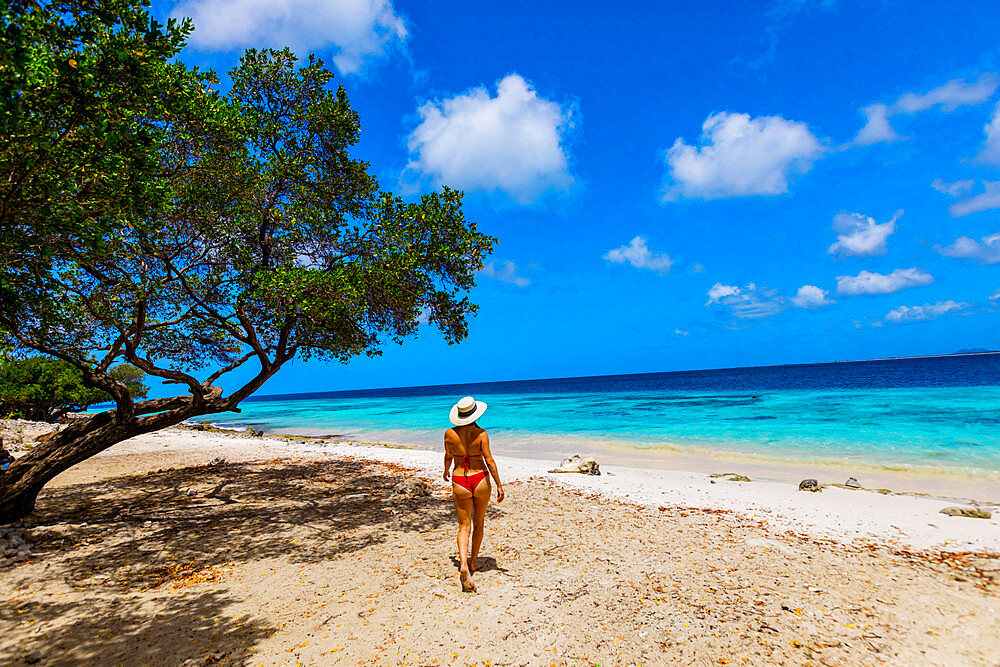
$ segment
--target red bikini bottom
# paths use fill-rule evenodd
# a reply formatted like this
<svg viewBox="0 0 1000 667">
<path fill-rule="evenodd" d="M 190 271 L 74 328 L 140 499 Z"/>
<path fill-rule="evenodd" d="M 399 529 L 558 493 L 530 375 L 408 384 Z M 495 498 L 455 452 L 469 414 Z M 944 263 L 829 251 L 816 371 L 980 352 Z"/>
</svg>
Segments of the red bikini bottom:
<svg viewBox="0 0 1000 667">
<path fill-rule="evenodd" d="M 453 475 L 451 479 L 454 483 L 459 485 L 473 493 L 478 484 L 486 477 L 486 472 L 478 472 L 471 475 L 460 476 L 458 475 Z"/>
</svg>

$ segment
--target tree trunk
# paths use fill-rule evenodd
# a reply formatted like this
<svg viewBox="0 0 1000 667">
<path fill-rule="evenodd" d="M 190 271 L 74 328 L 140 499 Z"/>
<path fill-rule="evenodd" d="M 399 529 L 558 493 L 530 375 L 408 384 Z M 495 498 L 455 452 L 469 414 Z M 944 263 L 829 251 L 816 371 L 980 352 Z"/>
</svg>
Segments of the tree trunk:
<svg viewBox="0 0 1000 667">
<path fill-rule="evenodd" d="M 57 437 L 53 436 L 48 442 L 39 444 L 26 455 L 15 460 L 6 471 L 0 472 L 0 524 L 9 523 L 25 517 L 33 511 L 37 497 L 44 486 L 56 476 L 76 463 L 94 454 L 81 455 L 83 442 L 71 441 L 65 443 L 57 450 L 45 452 L 43 456 L 38 456 L 34 453 Z M 108 443 L 105 448 L 127 438 L 127 436 Z"/>
<path fill-rule="evenodd" d="M 0 485 L 0 525 L 12 523 L 30 514 L 34 509 L 36 499 L 43 486 L 38 484 L 35 488 L 28 488 L 27 483 L 7 488 Z"/>
</svg>

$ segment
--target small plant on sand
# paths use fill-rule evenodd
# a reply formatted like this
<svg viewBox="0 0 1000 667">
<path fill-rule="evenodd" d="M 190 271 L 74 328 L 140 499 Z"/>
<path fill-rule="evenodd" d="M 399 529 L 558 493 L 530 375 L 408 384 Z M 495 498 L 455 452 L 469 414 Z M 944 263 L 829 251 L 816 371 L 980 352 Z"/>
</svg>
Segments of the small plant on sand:
<svg viewBox="0 0 1000 667">
<path fill-rule="evenodd" d="M 359 139 L 360 123 L 343 88 L 331 88 L 332 72 L 311 56 L 301 67 L 290 51 L 248 51 L 232 73 L 232 91 L 225 97 L 211 90 L 212 75 L 201 76 L 174 61 L 190 25 L 157 26 L 133 4 L 96 0 L 92 3 L 8 5 L 1 28 L 19 33 L 17 45 L 2 42 L 0 64 L 16 71 L 23 95 L 39 103 L 4 111 L 7 124 L 24 131 L 0 146 L 0 183 L 22 178 L 31 188 L 9 188 L 0 215 L 0 343 L 19 355 L 44 354 L 75 366 L 87 383 L 111 395 L 114 408 L 70 425 L 17 460 L 0 478 L 0 524 L 31 513 L 38 493 L 55 475 L 120 441 L 202 415 L 234 410 L 293 358 L 323 357 L 345 361 L 359 354 L 376 355 L 387 341 L 403 342 L 425 322 L 436 325 L 450 343 L 462 340 L 475 307 L 466 296 L 495 241 L 464 219 L 461 193 L 447 188 L 410 203 L 380 189 L 368 166 L 348 153 Z M 102 110 L 114 136 L 88 110 L 104 98 L 74 78 L 95 65 L 88 54 L 104 50 L 135 65 L 117 70 L 118 88 L 140 87 L 154 94 L 121 95 L 121 108 Z M 110 369 L 122 362 L 184 390 L 175 396 L 141 401 Z M 70 104 L 82 95 L 79 116 L 64 118 L 63 107 L 45 100 L 68 90 Z M 33 148 L 36 134 L 47 147 L 29 169 L 17 154 Z M 228 395 L 215 383 L 238 368 L 244 381 Z M 87 138 L 81 158 L 59 141 Z M 53 69 L 34 76 L 37 62 Z M 147 78 L 131 80 L 133 70 Z"/>
</svg>

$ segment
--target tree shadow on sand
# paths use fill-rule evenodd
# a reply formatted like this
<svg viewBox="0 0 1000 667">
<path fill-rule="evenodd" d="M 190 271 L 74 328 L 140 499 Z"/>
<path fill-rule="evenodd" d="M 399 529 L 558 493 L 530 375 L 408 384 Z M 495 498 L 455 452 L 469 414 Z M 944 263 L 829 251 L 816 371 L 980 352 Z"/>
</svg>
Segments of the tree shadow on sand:
<svg viewBox="0 0 1000 667">
<path fill-rule="evenodd" d="M 91 599 L 84 603 L 36 603 L 0 605 L 0 625 L 8 628 L 3 654 L 15 664 L 74 665 L 104 665 L 109 664 L 154 665 L 209 664 L 220 662 L 242 664 L 248 657 L 247 649 L 276 631 L 253 619 L 219 622 L 232 600 L 216 591 L 175 595 L 152 602 L 139 600 Z M 16 640 L 17 628 L 26 629 L 30 627 L 37 631 Z"/>
<path fill-rule="evenodd" d="M 180 664 L 189 656 L 204 664 L 205 657 L 239 651 L 274 631 L 249 621 L 234 630 L 223 617 L 226 606 L 238 601 L 232 594 L 184 588 L 226 577 L 227 571 L 249 562 L 278 557 L 305 565 L 340 558 L 367 547 L 396 541 L 401 533 L 430 531 L 455 519 L 452 502 L 443 490 L 434 495 L 412 494 L 413 485 L 399 484 L 413 473 L 391 465 L 349 461 L 294 463 L 290 462 L 244 463 L 170 469 L 44 490 L 34 514 L 24 523 L 37 561 L 3 571 L 4 583 L 19 590 L 39 590 L 39 579 L 55 580 L 92 593 L 88 600 L 62 604 L 32 601 L 29 595 L 16 605 L 2 605 L 0 623 L 7 647 L 19 653 L 41 650 L 46 664 L 101 664 L 111 658 L 131 664 Z M 47 626 L 59 644 L 38 638 Z M 168 639 L 176 626 L 176 642 Z M 138 598 L 128 594 L 149 591 Z"/>
<path fill-rule="evenodd" d="M 35 545 L 43 550 L 65 551 L 77 543 L 100 544 L 100 548 L 73 556 L 69 565 L 74 575 L 91 577 L 98 572 L 145 587 L 163 578 L 162 568 L 178 568 L 192 563 L 205 567 L 283 556 L 304 564 L 327 560 L 389 540 L 392 531 L 428 531 L 453 520 L 453 505 L 445 498 L 432 496 L 398 497 L 393 490 L 403 476 L 356 461 L 312 463 L 248 463 L 174 469 L 55 489 L 44 494 L 32 519 Z"/>
</svg>

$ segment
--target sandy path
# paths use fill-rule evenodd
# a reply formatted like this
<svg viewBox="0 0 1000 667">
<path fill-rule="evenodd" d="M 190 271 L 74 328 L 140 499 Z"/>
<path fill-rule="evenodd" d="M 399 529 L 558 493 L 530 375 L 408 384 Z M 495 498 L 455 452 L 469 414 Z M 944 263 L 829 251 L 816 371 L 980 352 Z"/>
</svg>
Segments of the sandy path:
<svg viewBox="0 0 1000 667">
<path fill-rule="evenodd" d="M 21 664 L 34 653 L 46 665 L 107 664 L 150 665 L 204 664 L 273 665 L 378 664 L 606 665 L 629 664 L 1000 664 L 998 560 L 980 555 L 912 554 L 886 543 L 842 543 L 772 528 L 752 514 L 683 506 L 643 507 L 539 480 L 509 482 L 507 502 L 491 507 L 478 595 L 461 594 L 457 579 L 452 508 L 443 485 L 428 476 L 435 493 L 406 500 L 392 495 L 397 483 L 416 474 L 394 463 L 378 463 L 324 451 L 305 456 L 277 441 L 161 435 L 168 448 L 156 441 L 130 456 L 103 455 L 77 467 L 44 494 L 26 535 L 37 551 L 34 560 L 0 571 L 0 664 Z M 228 453 L 226 465 L 200 466 L 222 451 Z M 384 449 L 386 457 L 407 454 Z"/>
</svg>

